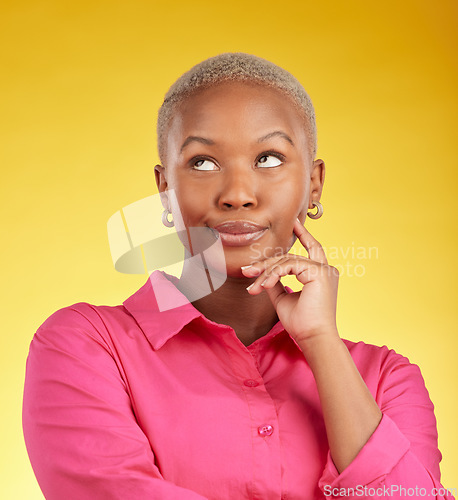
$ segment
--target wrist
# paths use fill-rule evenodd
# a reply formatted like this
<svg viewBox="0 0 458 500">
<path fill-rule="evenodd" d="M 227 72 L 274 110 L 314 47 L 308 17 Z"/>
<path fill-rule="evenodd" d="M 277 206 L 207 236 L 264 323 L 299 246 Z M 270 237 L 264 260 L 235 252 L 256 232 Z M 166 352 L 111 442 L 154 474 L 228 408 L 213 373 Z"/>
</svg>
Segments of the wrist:
<svg viewBox="0 0 458 500">
<path fill-rule="evenodd" d="M 314 335 L 298 340 L 297 343 L 306 357 L 307 361 L 311 361 L 316 358 L 322 358 L 324 355 L 328 360 L 336 351 L 344 346 L 343 342 L 338 332 L 337 328 L 330 328 L 330 329 Z"/>
</svg>

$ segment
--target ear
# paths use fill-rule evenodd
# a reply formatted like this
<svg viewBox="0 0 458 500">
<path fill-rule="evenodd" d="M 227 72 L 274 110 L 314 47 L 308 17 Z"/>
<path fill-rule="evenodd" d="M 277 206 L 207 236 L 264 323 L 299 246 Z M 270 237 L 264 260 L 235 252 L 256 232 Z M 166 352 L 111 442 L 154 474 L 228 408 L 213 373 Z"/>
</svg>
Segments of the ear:
<svg viewBox="0 0 458 500">
<path fill-rule="evenodd" d="M 154 168 L 155 178 L 156 184 L 161 198 L 161 202 L 164 208 L 170 210 L 170 208 L 167 195 L 165 194 L 168 185 L 166 175 L 166 169 L 158 163 Z"/>
<path fill-rule="evenodd" d="M 309 205 L 309 209 L 314 209 L 312 201 L 319 201 L 321 197 L 325 176 L 325 162 L 321 159 L 316 159 L 313 163 L 311 169 L 311 180 L 310 184 Z"/>
</svg>

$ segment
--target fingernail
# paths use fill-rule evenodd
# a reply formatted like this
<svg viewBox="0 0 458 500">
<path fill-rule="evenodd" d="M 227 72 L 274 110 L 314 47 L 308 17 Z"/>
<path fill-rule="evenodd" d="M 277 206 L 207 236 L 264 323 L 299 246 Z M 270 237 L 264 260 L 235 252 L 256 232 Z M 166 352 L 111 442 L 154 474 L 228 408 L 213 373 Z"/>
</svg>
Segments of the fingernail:
<svg viewBox="0 0 458 500">
<path fill-rule="evenodd" d="M 301 224 L 302 224 L 300 220 L 298 219 L 300 218 L 296 218 L 297 221 Z"/>
<path fill-rule="evenodd" d="M 247 291 L 251 289 L 255 283 L 254 282 L 246 288 Z"/>
<path fill-rule="evenodd" d="M 266 283 L 268 279 L 267 277 L 261 284 L 261 286 L 264 286 L 265 282 Z"/>
<path fill-rule="evenodd" d="M 247 265 L 249 266 L 241 266 L 241 269 L 244 270 L 249 268 L 253 266 L 251 265 Z"/>
</svg>

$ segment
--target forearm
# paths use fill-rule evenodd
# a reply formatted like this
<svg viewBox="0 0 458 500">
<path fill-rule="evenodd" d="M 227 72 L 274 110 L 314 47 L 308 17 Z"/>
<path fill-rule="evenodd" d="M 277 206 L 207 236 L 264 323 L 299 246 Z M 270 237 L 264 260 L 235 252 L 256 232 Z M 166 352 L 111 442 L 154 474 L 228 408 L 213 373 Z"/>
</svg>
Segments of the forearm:
<svg viewBox="0 0 458 500">
<path fill-rule="evenodd" d="M 337 469 L 341 473 L 352 461 L 366 443 L 381 421 L 382 414 L 356 367 L 348 350 L 336 331 L 326 335 L 319 335 L 300 342 L 299 344 L 314 375 L 320 398 L 331 456 Z"/>
</svg>

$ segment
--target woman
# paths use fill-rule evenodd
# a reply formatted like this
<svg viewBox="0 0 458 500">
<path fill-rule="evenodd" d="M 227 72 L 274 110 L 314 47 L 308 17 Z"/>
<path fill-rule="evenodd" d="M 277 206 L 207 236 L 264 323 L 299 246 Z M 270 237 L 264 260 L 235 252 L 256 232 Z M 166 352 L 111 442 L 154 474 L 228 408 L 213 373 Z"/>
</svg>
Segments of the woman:
<svg viewBox="0 0 458 500">
<path fill-rule="evenodd" d="M 306 92 L 291 74 L 264 59 L 241 53 L 227 53 L 205 60 L 181 76 L 166 95 L 158 117 L 158 147 L 161 164 L 155 167 L 156 182 L 164 205 L 163 223 L 170 226 L 169 213 L 182 229 L 204 228 L 222 243 L 226 280 L 207 294 L 192 295 L 199 286 L 191 259 L 186 259 L 180 279 L 156 270 L 144 286 L 117 308 L 79 303 L 56 312 L 37 330 L 28 356 L 23 415 L 25 439 L 32 465 L 46 498 L 306 499 L 345 496 L 362 498 L 430 495 L 434 488 L 441 488 L 436 424 L 433 408 L 418 367 L 390 349 L 341 339 L 336 324 L 337 270 L 328 264 L 323 249 L 304 226 L 307 213 L 317 219 L 323 212 L 320 200 L 325 174 L 324 161 L 316 158 L 316 130 L 313 106 Z M 297 293 L 283 286 L 280 277 L 294 273 L 302 287 Z M 288 253 L 297 237 L 310 257 Z M 211 260 L 204 265 L 209 277 L 222 264 Z M 185 305 L 160 309 L 160 299 L 179 304 Z"/>
</svg>

